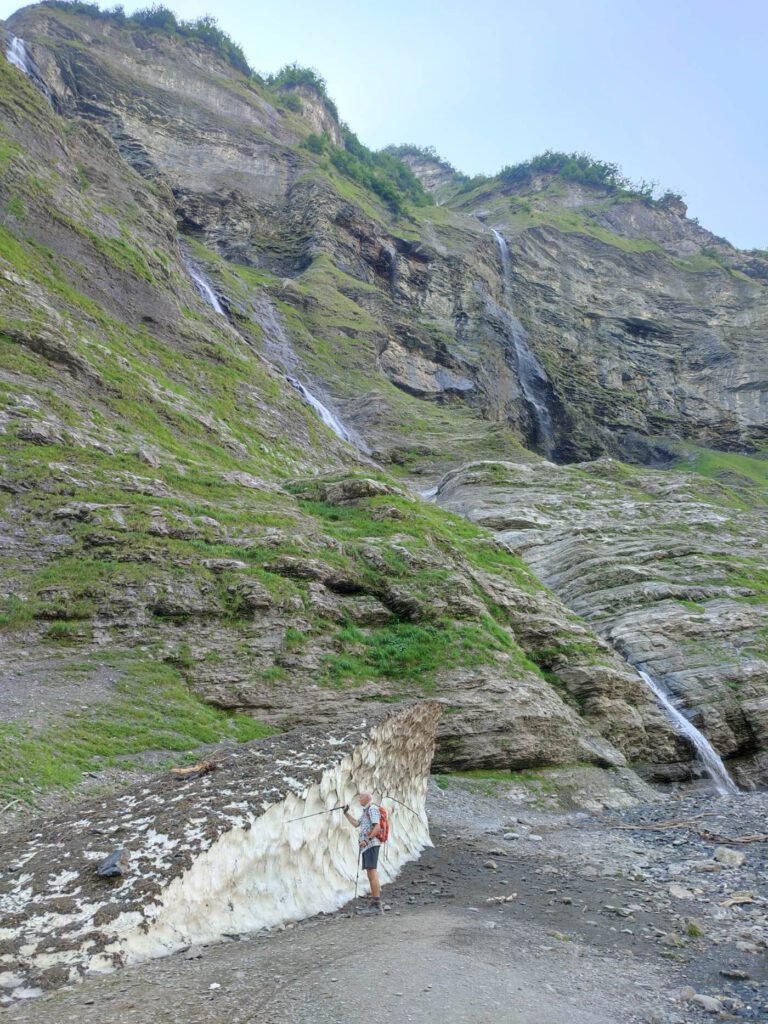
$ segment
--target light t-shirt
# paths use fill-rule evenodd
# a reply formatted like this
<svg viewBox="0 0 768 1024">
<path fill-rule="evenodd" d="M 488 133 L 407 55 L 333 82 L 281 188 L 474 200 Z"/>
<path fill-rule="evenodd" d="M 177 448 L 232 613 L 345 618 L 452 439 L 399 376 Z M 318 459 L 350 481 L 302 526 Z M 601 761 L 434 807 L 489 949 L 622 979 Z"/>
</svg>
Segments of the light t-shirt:
<svg viewBox="0 0 768 1024">
<path fill-rule="evenodd" d="M 360 841 L 365 844 L 365 848 L 369 849 L 381 845 L 380 839 L 376 838 L 368 839 L 369 835 L 379 823 L 381 815 L 379 807 L 371 801 L 363 810 L 360 819 L 359 831 Z"/>
</svg>

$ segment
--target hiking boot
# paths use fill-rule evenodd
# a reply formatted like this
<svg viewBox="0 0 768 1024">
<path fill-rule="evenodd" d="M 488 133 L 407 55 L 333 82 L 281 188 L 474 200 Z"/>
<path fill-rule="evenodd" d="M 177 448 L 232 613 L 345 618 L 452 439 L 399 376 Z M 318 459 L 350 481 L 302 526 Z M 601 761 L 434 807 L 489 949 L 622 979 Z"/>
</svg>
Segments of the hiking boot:
<svg viewBox="0 0 768 1024">
<path fill-rule="evenodd" d="M 355 910 L 356 914 L 365 915 L 378 915 L 383 913 L 382 907 L 380 899 L 372 898 L 368 898 Z"/>
</svg>

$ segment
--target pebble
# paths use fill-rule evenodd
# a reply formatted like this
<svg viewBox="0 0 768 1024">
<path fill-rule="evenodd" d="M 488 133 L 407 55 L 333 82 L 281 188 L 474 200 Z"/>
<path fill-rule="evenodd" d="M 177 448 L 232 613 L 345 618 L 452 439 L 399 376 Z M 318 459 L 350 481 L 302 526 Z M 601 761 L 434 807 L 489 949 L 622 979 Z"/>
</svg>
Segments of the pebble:
<svg viewBox="0 0 768 1024">
<path fill-rule="evenodd" d="M 716 848 L 713 855 L 716 861 L 728 867 L 739 867 L 743 866 L 746 860 L 746 855 L 742 852 L 730 849 L 731 848 L 721 846 Z"/>
<path fill-rule="evenodd" d="M 492 859 L 488 859 L 490 860 L 485 861 L 483 866 L 488 869 L 494 870 L 498 870 L 498 865 L 496 861 Z"/>
<path fill-rule="evenodd" d="M 690 871 L 709 873 L 718 872 L 722 870 L 722 864 L 711 861 L 694 861 L 689 864 Z"/>
<path fill-rule="evenodd" d="M 605 912 L 612 913 L 622 917 L 632 917 L 632 911 L 630 908 L 613 906 L 614 905 L 604 905 L 603 909 Z"/>
<path fill-rule="evenodd" d="M 693 899 L 693 892 L 686 888 L 676 884 L 674 884 L 669 887 L 669 893 L 673 898 L 680 899 Z"/>
<path fill-rule="evenodd" d="M 690 1001 L 702 1007 L 706 1012 L 713 1013 L 720 1013 L 723 1008 L 722 1004 L 719 999 L 702 994 L 696 993 L 691 997 Z"/>
</svg>

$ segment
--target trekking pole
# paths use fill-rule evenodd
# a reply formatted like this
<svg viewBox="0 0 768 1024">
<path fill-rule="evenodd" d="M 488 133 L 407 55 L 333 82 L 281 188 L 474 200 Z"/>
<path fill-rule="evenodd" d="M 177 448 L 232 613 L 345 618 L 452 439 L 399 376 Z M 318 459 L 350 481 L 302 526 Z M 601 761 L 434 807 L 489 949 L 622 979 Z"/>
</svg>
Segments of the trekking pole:
<svg viewBox="0 0 768 1024">
<path fill-rule="evenodd" d="M 324 814 L 331 813 L 337 810 L 343 810 L 345 805 L 338 805 L 338 806 L 325 810 L 317 812 L 307 815 L 298 817 L 293 819 L 289 819 L 287 823 L 294 822 L 300 820 L 305 820 L 312 817 L 317 816 Z"/>
<path fill-rule="evenodd" d="M 397 798 L 390 795 L 384 794 L 381 800 L 388 799 L 393 800 L 410 811 L 413 815 L 420 819 L 420 815 L 406 804 Z"/>
<path fill-rule="evenodd" d="M 358 895 L 359 874 L 360 866 L 361 855 L 362 851 L 359 847 L 358 852 L 356 871 L 354 903 L 354 907 L 356 908 L 356 903 Z"/>
</svg>

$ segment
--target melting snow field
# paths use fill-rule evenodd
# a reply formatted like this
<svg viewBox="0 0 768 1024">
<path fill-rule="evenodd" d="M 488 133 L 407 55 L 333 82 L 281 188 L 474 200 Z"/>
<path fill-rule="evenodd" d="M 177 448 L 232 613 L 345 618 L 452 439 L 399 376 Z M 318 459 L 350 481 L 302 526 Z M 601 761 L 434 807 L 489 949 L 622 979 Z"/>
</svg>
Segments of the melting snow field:
<svg viewBox="0 0 768 1024">
<path fill-rule="evenodd" d="M 348 725 L 338 738 L 318 730 L 298 731 L 236 748 L 214 771 L 199 779 L 170 786 L 156 775 L 139 788 L 123 791 L 75 815 L 62 842 L 62 825 L 11 838 L 0 854 L 15 866 L 0 885 L 0 912 L 9 926 L 0 929 L 0 1003 L 8 1002 L 129 963 L 160 957 L 194 943 L 212 943 L 228 935 L 251 933 L 340 908 L 354 896 L 358 864 L 357 833 L 334 807 L 347 803 L 355 807 L 358 792 L 367 791 L 387 808 L 392 830 L 379 862 L 382 881 L 389 882 L 430 844 L 425 806 L 439 705 L 426 701 L 392 713 L 372 712 L 367 724 Z M 125 875 L 107 881 L 96 876 L 96 866 L 117 847 L 124 849 Z"/>
</svg>

